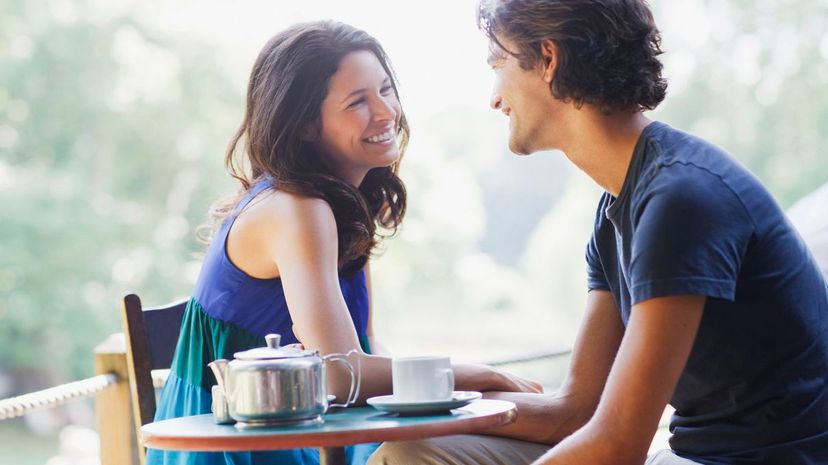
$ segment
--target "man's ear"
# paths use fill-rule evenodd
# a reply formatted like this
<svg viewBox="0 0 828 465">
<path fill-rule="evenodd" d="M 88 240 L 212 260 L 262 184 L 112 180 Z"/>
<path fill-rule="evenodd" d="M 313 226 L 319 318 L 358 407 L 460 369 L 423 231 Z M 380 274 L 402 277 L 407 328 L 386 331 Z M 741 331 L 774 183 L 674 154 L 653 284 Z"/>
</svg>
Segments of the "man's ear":
<svg viewBox="0 0 828 465">
<path fill-rule="evenodd" d="M 543 39 L 540 44 L 542 61 L 541 60 L 542 76 L 545 82 L 551 83 L 554 77 L 558 60 L 557 58 L 558 54 L 557 46 L 554 41 L 548 39 Z"/>
</svg>

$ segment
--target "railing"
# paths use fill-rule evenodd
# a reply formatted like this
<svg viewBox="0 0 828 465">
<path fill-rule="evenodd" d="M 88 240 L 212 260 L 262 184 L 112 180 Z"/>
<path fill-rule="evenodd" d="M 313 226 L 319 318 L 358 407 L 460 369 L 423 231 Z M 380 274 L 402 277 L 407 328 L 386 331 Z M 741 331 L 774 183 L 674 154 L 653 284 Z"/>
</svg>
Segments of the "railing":
<svg viewBox="0 0 828 465">
<path fill-rule="evenodd" d="M 36 392 L 7 399 L 0 400 L 0 421 L 24 415 L 39 409 L 53 408 L 73 399 L 88 397 L 118 383 L 118 377 L 114 374 L 108 373 Z"/>
<path fill-rule="evenodd" d="M 96 425 L 100 440 L 100 465 L 135 465 L 139 464 L 137 437 L 133 424 L 128 378 L 125 343 L 123 334 L 119 333 L 110 336 L 94 349 L 94 377 L 7 399 L 0 400 L 0 421 L 24 415 L 37 410 L 55 408 L 68 401 L 88 397 L 95 396 Z"/>
<path fill-rule="evenodd" d="M 572 351 L 568 349 L 561 349 L 563 350 L 551 351 L 546 351 L 528 354 L 522 356 L 489 361 L 489 362 L 484 363 L 491 366 L 506 366 L 537 361 L 569 355 Z"/>
<path fill-rule="evenodd" d="M 95 376 L 82 380 L 11 398 L 0 400 L 0 421 L 24 415 L 37 410 L 54 408 L 72 400 L 95 396 L 95 406 L 97 429 L 100 439 L 100 465 L 139 465 L 137 436 L 134 425 L 128 379 L 126 349 L 123 334 L 119 333 L 110 336 L 94 349 L 94 364 Z M 543 352 L 513 358 L 490 361 L 486 364 L 494 366 L 503 366 L 536 361 L 568 355 L 570 350 Z M 153 373 L 153 384 L 160 388 L 169 370 L 159 370 Z"/>
</svg>

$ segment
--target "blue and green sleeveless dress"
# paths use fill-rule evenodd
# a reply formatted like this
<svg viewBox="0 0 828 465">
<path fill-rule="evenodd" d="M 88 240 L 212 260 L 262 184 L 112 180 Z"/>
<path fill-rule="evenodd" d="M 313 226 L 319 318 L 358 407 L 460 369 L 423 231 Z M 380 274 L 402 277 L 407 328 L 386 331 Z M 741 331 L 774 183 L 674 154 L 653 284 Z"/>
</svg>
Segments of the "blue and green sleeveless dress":
<svg viewBox="0 0 828 465">
<path fill-rule="evenodd" d="M 271 333 L 282 334 L 282 344 L 298 342 L 292 330 L 292 324 L 280 278 L 260 279 L 249 276 L 230 261 L 226 249 L 226 240 L 230 229 L 240 211 L 258 194 L 273 185 L 267 178 L 257 183 L 243 196 L 217 232 L 207 250 L 193 295 L 186 308 L 170 374 L 161 392 L 155 420 L 211 413 L 211 387 L 216 384 L 214 376 L 206 364 L 216 359 L 232 359 L 235 352 L 265 345 L 264 335 Z M 319 465 L 318 450 L 307 448 L 275 451 L 235 452 L 179 452 L 148 449 L 147 465 L 272 465 Z M 366 333 L 368 314 L 368 297 L 363 268 L 354 273 L 340 272 L 340 287 L 364 351 L 369 352 Z M 345 448 L 350 465 L 363 465 L 378 444 L 364 444 Z"/>
</svg>

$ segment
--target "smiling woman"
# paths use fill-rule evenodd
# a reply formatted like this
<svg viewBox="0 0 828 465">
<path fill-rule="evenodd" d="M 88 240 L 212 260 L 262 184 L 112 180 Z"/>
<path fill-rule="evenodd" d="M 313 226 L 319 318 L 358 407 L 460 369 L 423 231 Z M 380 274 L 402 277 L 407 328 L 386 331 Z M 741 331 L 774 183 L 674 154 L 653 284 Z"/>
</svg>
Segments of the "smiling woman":
<svg viewBox="0 0 828 465">
<path fill-rule="evenodd" d="M 371 353 L 368 331 L 370 317 L 365 265 L 376 240 L 376 226 L 398 227 L 405 210 L 405 190 L 396 173 L 408 132 L 387 61 L 379 44 L 370 35 L 342 23 L 319 22 L 296 25 L 276 35 L 264 47 L 251 71 L 245 115 L 225 157 L 229 170 L 242 186 L 239 194 L 215 207 L 212 237 L 193 295 L 186 311 L 171 374 L 162 392 L 155 420 L 210 412 L 212 377 L 203 367 L 216 359 L 233 358 L 235 352 L 262 345 L 266 334 L 280 333 L 286 343 L 300 343 L 324 353 L 345 352 Z M 319 462 L 315 449 L 299 449 L 290 451 L 217 453 L 180 453 L 149 450 L 148 464 L 252 462 L 311 464 Z M 330 371 L 328 390 L 343 399 L 349 398 L 343 372 Z M 369 445 L 348 451 L 357 464 L 374 448 Z M 384 382 L 365 380 L 366 391 L 388 391 Z"/>
</svg>

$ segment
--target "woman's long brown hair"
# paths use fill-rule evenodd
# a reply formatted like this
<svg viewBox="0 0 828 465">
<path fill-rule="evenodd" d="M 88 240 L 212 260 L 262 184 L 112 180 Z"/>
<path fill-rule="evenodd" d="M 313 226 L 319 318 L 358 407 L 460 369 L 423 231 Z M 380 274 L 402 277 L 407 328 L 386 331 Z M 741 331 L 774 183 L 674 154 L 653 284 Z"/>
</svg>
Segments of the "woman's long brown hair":
<svg viewBox="0 0 828 465">
<path fill-rule="evenodd" d="M 255 62 L 248 85 L 245 115 L 239 128 L 230 142 L 225 157 L 225 164 L 229 173 L 241 183 L 241 190 L 236 196 L 217 203 L 211 210 L 213 230 L 228 216 L 240 198 L 260 179 L 268 176 L 277 190 L 325 200 L 331 206 L 337 224 L 340 267 L 350 263 L 349 269 L 356 271 L 362 267 L 379 241 L 378 225 L 395 234 L 406 212 L 406 190 L 398 174 L 399 164 L 408 142 L 409 128 L 403 112 L 397 129 L 400 157 L 392 166 L 371 169 L 358 189 L 334 175 L 325 165 L 317 148 L 302 137 L 309 128 L 321 129 L 320 109 L 327 92 L 329 82 L 344 56 L 354 51 L 370 51 L 375 55 L 390 78 L 395 95 L 399 99 L 396 80 L 388 59 L 378 41 L 363 31 L 342 23 L 328 21 L 298 24 L 276 35 L 266 44 Z"/>
</svg>

